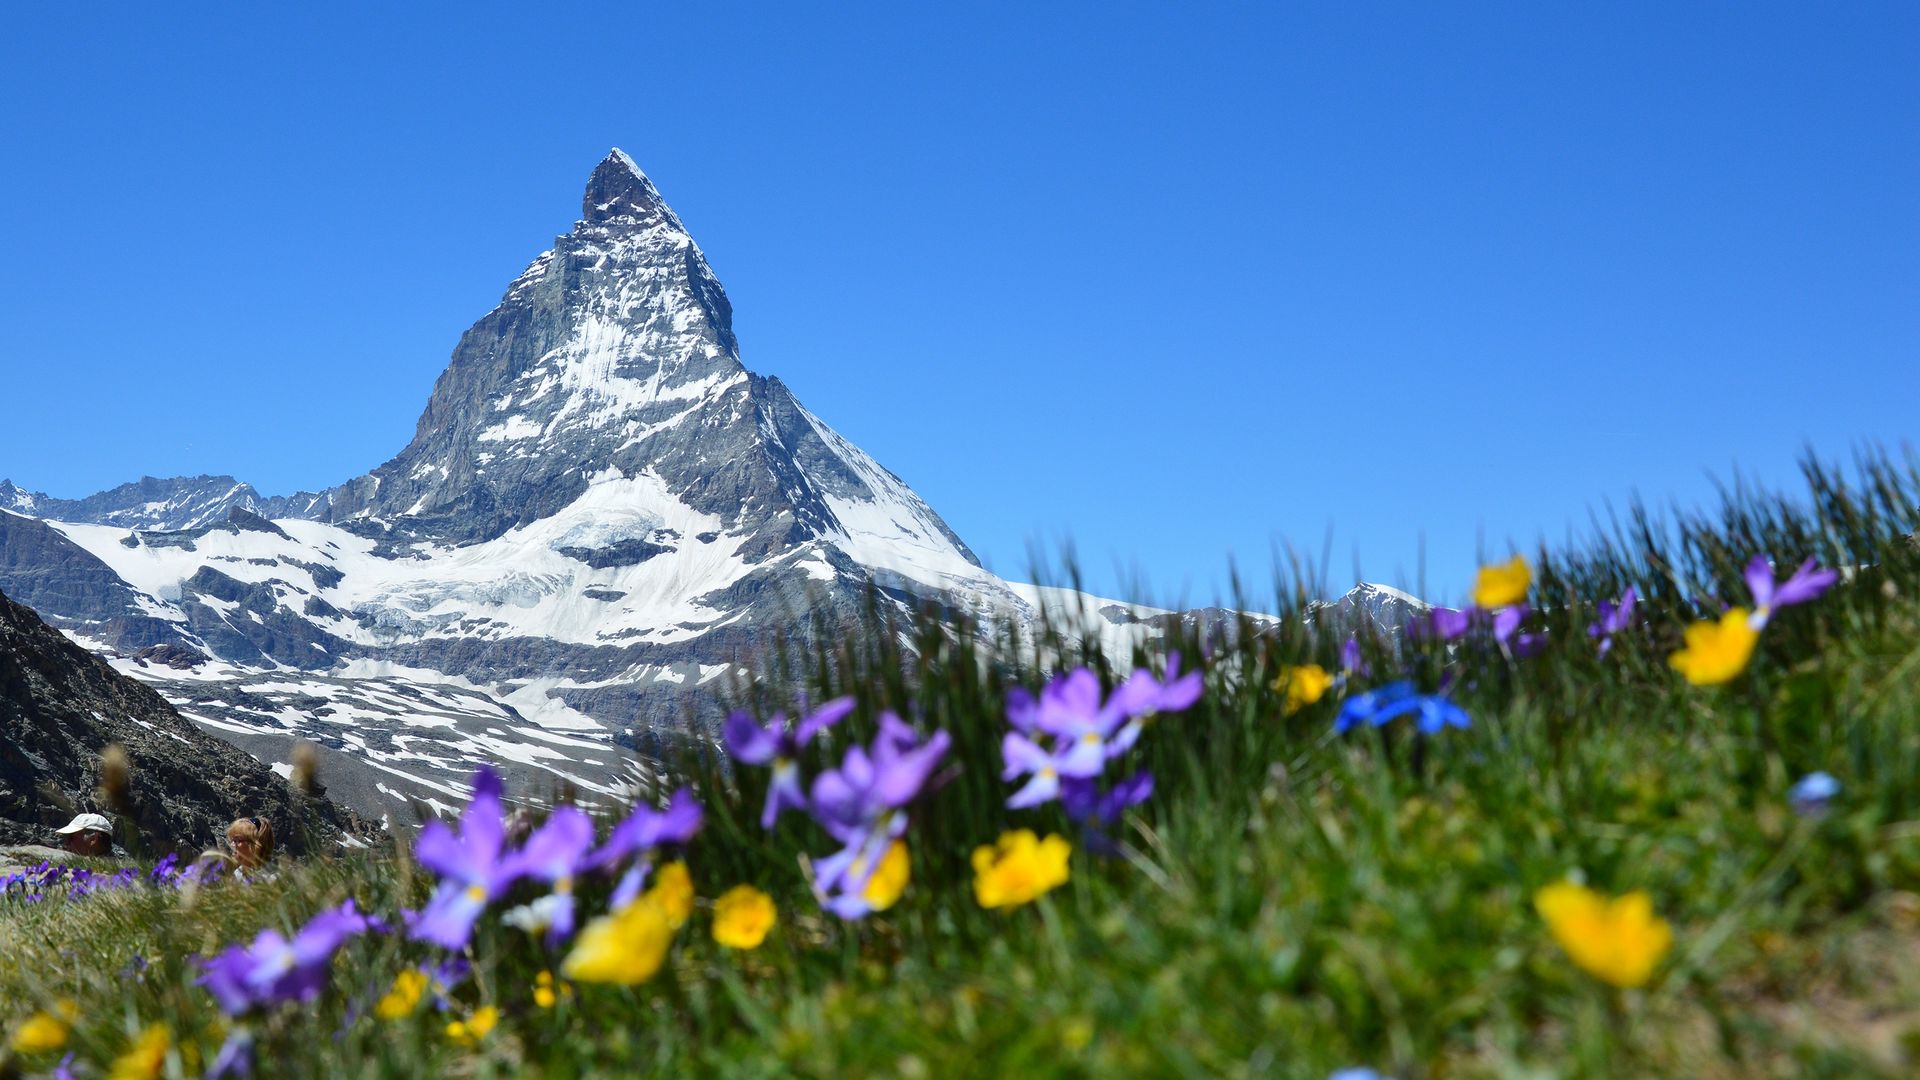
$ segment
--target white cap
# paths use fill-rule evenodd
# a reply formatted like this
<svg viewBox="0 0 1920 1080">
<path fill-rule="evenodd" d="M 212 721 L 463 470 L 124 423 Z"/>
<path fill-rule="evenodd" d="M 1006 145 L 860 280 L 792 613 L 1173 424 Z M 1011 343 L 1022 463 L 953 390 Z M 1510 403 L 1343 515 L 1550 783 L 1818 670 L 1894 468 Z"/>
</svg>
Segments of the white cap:
<svg viewBox="0 0 1920 1080">
<path fill-rule="evenodd" d="M 66 826 L 56 831 L 60 835 L 69 835 L 85 830 L 97 831 L 111 835 L 114 827 L 107 818 L 98 814 L 84 813 L 77 816 Z"/>
</svg>

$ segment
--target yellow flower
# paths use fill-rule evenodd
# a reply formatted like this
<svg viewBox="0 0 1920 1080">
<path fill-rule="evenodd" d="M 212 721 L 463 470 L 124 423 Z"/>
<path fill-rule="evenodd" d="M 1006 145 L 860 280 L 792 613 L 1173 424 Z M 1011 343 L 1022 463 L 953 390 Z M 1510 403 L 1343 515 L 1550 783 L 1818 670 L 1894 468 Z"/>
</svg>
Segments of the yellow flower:
<svg viewBox="0 0 1920 1080">
<path fill-rule="evenodd" d="M 761 945 L 777 918 L 775 905 L 768 895 L 754 887 L 743 884 L 730 889 L 715 901 L 712 937 L 718 944 L 735 949 L 751 950 Z"/>
<path fill-rule="evenodd" d="M 411 1015 L 420 1002 L 429 982 L 427 974 L 417 969 L 409 969 L 398 973 L 390 991 L 379 1000 L 374 1010 L 377 1017 L 384 1020 L 396 1020 Z"/>
<path fill-rule="evenodd" d="M 552 1009 L 560 999 L 572 1000 L 573 994 L 571 986 L 563 982 L 557 984 L 551 971 L 543 970 L 537 975 L 533 997 L 536 1005 L 542 1009 Z"/>
<path fill-rule="evenodd" d="M 1670 924 L 1653 914 L 1649 896 L 1640 890 L 1612 899 L 1572 882 L 1560 882 L 1541 889 L 1534 897 L 1535 905 L 1554 938 L 1578 966 L 1615 987 L 1630 988 L 1645 985 L 1654 968 L 1672 945 Z"/>
<path fill-rule="evenodd" d="M 171 1031 L 165 1024 L 155 1024 L 148 1027 L 130 1048 L 112 1063 L 108 1080 L 156 1080 L 164 1069 L 171 1044 Z"/>
<path fill-rule="evenodd" d="M 1334 676 L 1316 663 L 1297 666 L 1283 666 L 1272 684 L 1273 690 L 1286 696 L 1284 714 L 1290 716 L 1321 699 L 1334 682 Z"/>
<path fill-rule="evenodd" d="M 985 908 L 1010 907 L 1026 904 L 1068 880 L 1068 860 L 1071 844 L 1059 835 L 1050 835 L 1042 842 L 1030 829 L 1003 833 L 995 846 L 982 846 L 973 851 L 972 864 L 976 874 L 974 889 L 978 903 Z"/>
<path fill-rule="evenodd" d="M 1530 569 L 1524 557 L 1516 555 L 1508 563 L 1481 567 L 1477 576 L 1473 592 L 1474 603 L 1479 608 L 1490 610 L 1512 606 L 1524 601 L 1531 581 Z"/>
<path fill-rule="evenodd" d="M 562 974 L 575 982 L 608 983 L 630 986 L 645 982 L 656 974 L 665 959 L 674 931 L 674 924 L 649 892 L 617 912 L 595 919 L 585 927 L 562 967 Z"/>
<path fill-rule="evenodd" d="M 908 848 L 904 841 L 896 839 L 890 845 L 864 887 L 862 895 L 874 911 L 886 911 L 897 902 L 910 880 L 910 864 Z"/>
<path fill-rule="evenodd" d="M 1740 674 L 1749 663 L 1758 639 L 1758 632 L 1750 625 L 1748 611 L 1736 607 L 1726 612 L 1718 623 L 1699 620 L 1685 630 L 1685 647 L 1669 656 L 1670 665 L 1692 684 L 1698 686 L 1724 684 Z"/>
<path fill-rule="evenodd" d="M 655 883 L 643 896 L 652 899 L 669 921 L 671 929 L 676 930 L 683 926 L 691 914 L 695 898 L 695 892 L 685 862 L 676 860 L 661 867 Z"/>
<path fill-rule="evenodd" d="M 65 1045 L 70 1037 L 72 1021 L 77 1017 L 77 1004 L 69 999 L 61 999 L 52 1012 L 38 1011 L 21 1025 L 11 1038 L 11 1047 L 17 1053 L 30 1055 L 59 1049 Z"/>
<path fill-rule="evenodd" d="M 447 1024 L 445 1031 L 448 1038 L 467 1046 L 475 1046 L 496 1027 L 500 1014 L 495 1006 L 487 1005 L 476 1010 L 464 1021 L 456 1020 Z"/>
</svg>

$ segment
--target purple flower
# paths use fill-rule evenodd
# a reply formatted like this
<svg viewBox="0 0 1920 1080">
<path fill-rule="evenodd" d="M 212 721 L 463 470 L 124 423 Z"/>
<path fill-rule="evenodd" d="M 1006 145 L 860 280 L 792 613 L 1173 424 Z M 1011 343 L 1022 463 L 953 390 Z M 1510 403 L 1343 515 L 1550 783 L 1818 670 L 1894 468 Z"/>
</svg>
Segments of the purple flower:
<svg viewBox="0 0 1920 1080">
<path fill-rule="evenodd" d="M 1071 819 L 1098 831 L 1117 823 L 1125 812 L 1149 798 L 1154 790 L 1154 779 L 1150 771 L 1141 769 L 1103 793 L 1093 781 L 1069 780 L 1061 792 L 1062 807 Z"/>
<path fill-rule="evenodd" d="M 723 733 L 729 754 L 742 763 L 756 765 L 773 764 L 773 775 L 761 821 L 763 828 L 771 829 L 782 811 L 789 809 L 805 810 L 806 798 L 800 777 L 797 759 L 799 752 L 818 733 L 832 726 L 854 710 L 856 701 L 850 697 L 841 697 L 828 702 L 806 716 L 790 729 L 784 713 L 776 713 L 765 729 L 761 727 L 745 712 L 735 711 L 725 722 Z"/>
<path fill-rule="evenodd" d="M 1435 606 L 1428 614 L 1426 618 L 1413 624 L 1423 634 L 1444 642 L 1454 641 L 1466 635 L 1471 624 L 1471 612 Z"/>
<path fill-rule="evenodd" d="M 1144 771 L 1102 794 L 1097 783 L 1108 761 L 1126 752 L 1137 742 L 1147 721 L 1158 714 L 1189 709 L 1204 692 L 1201 672 L 1180 673 L 1180 654 L 1170 652 L 1164 678 L 1157 678 L 1145 668 L 1136 671 L 1103 702 L 1097 676 L 1085 667 L 1053 679 L 1037 699 L 1018 686 L 1008 692 L 1008 720 L 1016 730 L 1002 737 L 1003 781 L 1030 777 L 1007 801 L 1008 808 L 1025 809 L 1059 798 L 1073 819 L 1094 829 L 1118 820 L 1123 811 L 1150 796 L 1153 778 Z"/>
<path fill-rule="evenodd" d="M 1106 745 L 1106 757 L 1111 758 L 1123 753 L 1136 743 L 1148 719 L 1158 714 L 1184 711 L 1197 702 L 1203 691 L 1203 676 L 1198 670 L 1180 677 L 1181 656 L 1177 650 L 1169 653 L 1165 679 L 1156 680 L 1146 669 L 1137 670 L 1113 693 L 1108 708 L 1116 709 L 1128 720 Z"/>
<path fill-rule="evenodd" d="M 1418 693 L 1411 682 L 1401 681 L 1351 696 L 1343 704 L 1335 720 L 1334 733 L 1341 734 L 1362 723 L 1379 728 L 1402 715 L 1415 714 L 1417 729 L 1424 734 L 1436 734 L 1448 726 L 1465 729 L 1469 726 L 1469 718 L 1461 707 L 1442 695 Z"/>
<path fill-rule="evenodd" d="M 251 1032 L 241 1026 L 230 1032 L 205 1074 L 205 1080 L 215 1080 L 228 1076 L 242 1077 L 251 1076 L 253 1071 L 253 1040 Z"/>
<path fill-rule="evenodd" d="M 809 808 L 817 823 L 844 845 L 842 851 L 813 863 L 814 888 L 824 907 L 846 919 L 860 918 L 871 909 L 861 893 L 892 840 L 904 834 L 908 820 L 904 808 L 924 791 L 933 773 L 949 749 L 952 740 L 944 730 L 924 739 L 891 712 L 884 712 L 871 748 L 849 747 L 840 766 L 815 777 Z"/>
<path fill-rule="evenodd" d="M 474 923 L 490 902 L 499 897 L 515 879 L 514 868 L 501 858 L 505 834 L 500 778 L 492 770 L 484 767 L 474 775 L 474 796 L 461 814 L 459 836 L 438 819 L 425 825 L 414 847 L 417 860 L 440 875 L 441 884 L 410 927 L 411 936 L 456 951 L 468 944 Z"/>
<path fill-rule="evenodd" d="M 509 881 L 528 876 L 552 884 L 550 895 L 509 913 L 511 923 L 531 932 L 545 931 L 549 943 L 556 944 L 570 938 L 574 925 L 573 879 L 594 839 L 592 820 L 575 806 L 559 805 L 545 823 L 529 837 L 523 848 L 504 859 L 498 872 Z"/>
<path fill-rule="evenodd" d="M 1039 706 L 1037 699 L 1024 687 L 1016 686 L 1008 689 L 1007 710 L 1007 720 L 1018 731 L 1031 734 L 1037 729 L 1037 721 Z"/>
<path fill-rule="evenodd" d="M 1520 628 L 1529 611 L 1528 605 L 1522 603 L 1500 609 L 1493 615 L 1492 628 L 1495 641 L 1514 658 L 1524 658 L 1537 654 L 1545 645 L 1545 634 L 1520 632 Z"/>
<path fill-rule="evenodd" d="M 857 837 L 835 854 L 810 862 L 813 891 L 824 909 L 843 919 L 854 920 L 862 918 L 873 910 L 873 903 L 864 895 L 867 886 L 897 834 L 888 829 L 876 829 Z M 904 832 L 904 816 L 896 819 Z"/>
<path fill-rule="evenodd" d="M 630 856 L 640 856 L 620 879 L 609 905 L 616 910 L 624 907 L 639 895 L 650 872 L 652 850 L 664 844 L 686 844 L 701 827 L 704 812 L 689 788 L 680 788 L 670 797 L 667 807 L 661 810 L 637 804 L 628 818 L 615 828 L 605 844 L 583 860 L 582 868 L 597 868 L 612 865 Z"/>
<path fill-rule="evenodd" d="M 1019 732 L 1010 732 L 1003 737 L 1002 750 L 1004 763 L 1003 780 L 1011 781 L 1029 773 L 1032 778 L 1008 799 L 1007 806 L 1014 809 L 1026 808 L 1044 803 L 1058 797 L 1061 789 L 1059 766 L 1053 755 Z"/>
<path fill-rule="evenodd" d="M 1090 669 L 1082 668 L 1053 679 L 1043 691 L 1032 719 L 1035 729 L 1055 739 L 1054 765 L 1062 775 L 1085 777 L 1099 775 L 1108 756 L 1107 742 L 1129 716 L 1117 693 L 1103 702 L 1098 678 Z"/>
<path fill-rule="evenodd" d="M 1203 676 L 1199 670 L 1180 675 L 1181 655 L 1177 650 L 1168 654 L 1165 677 L 1156 679 L 1146 668 L 1136 669 L 1113 695 L 1112 706 L 1131 718 L 1148 714 L 1184 711 L 1198 701 L 1203 691 Z"/>
<path fill-rule="evenodd" d="M 849 748 L 840 767 L 823 772 L 814 780 L 810 809 L 816 821 L 837 839 L 846 844 L 865 834 L 876 824 L 917 797 L 952 743 L 946 731 L 939 731 L 924 741 L 892 712 L 882 713 L 879 728 L 869 750 L 856 746 Z"/>
<path fill-rule="evenodd" d="M 250 946 L 232 946 L 204 963 L 200 981 L 229 1016 L 240 1016 L 252 1009 L 290 1001 L 312 1001 L 324 985 L 333 955 L 347 939 L 365 931 L 366 921 L 350 899 L 340 907 L 320 912 L 290 940 L 272 928 L 260 932 Z"/>
<path fill-rule="evenodd" d="M 1356 675 L 1364 676 L 1370 672 L 1364 662 L 1360 645 L 1356 637 L 1349 637 L 1342 645 L 1340 651 L 1340 661 L 1342 673 L 1349 676 Z"/>
<path fill-rule="evenodd" d="M 1613 636 L 1626 630 L 1631 624 L 1631 615 L 1637 599 L 1636 587 L 1630 586 L 1622 593 L 1617 604 L 1610 601 L 1601 601 L 1598 605 L 1598 620 L 1588 627 L 1588 636 L 1600 639 L 1598 654 L 1604 656 L 1612 648 Z"/>
<path fill-rule="evenodd" d="M 1755 630 L 1763 627 L 1778 608 L 1807 602 L 1818 597 L 1838 580 L 1837 572 L 1830 569 L 1816 569 L 1815 560 L 1810 557 L 1784 582 L 1776 583 L 1771 566 L 1764 555 L 1755 555 L 1743 573 L 1753 596 L 1755 609 L 1750 621 Z"/>
</svg>

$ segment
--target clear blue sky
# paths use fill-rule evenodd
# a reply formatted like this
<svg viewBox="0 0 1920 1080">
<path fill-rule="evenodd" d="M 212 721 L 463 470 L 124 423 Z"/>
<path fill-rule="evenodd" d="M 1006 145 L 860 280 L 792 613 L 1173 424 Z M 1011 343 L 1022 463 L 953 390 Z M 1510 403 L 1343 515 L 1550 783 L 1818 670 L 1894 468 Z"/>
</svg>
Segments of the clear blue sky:
<svg viewBox="0 0 1920 1080">
<path fill-rule="evenodd" d="M 995 569 L 1020 577 L 1030 542 L 1075 539 L 1094 586 L 1112 591 L 1137 573 L 1158 598 L 1209 599 L 1231 554 L 1263 568 L 1276 540 L 1319 552 L 1331 527 L 1335 575 L 1416 584 L 1445 599 L 1464 587 L 1477 552 L 1568 535 L 1600 501 L 1706 499 L 1709 473 L 1788 483 L 1803 443 L 1839 456 L 1865 440 L 1898 447 L 1920 429 L 1920 8 L 1907 4 L 1504 5 L 1379 7 L 1098 3 L 1066 5 L 577 5 L 386 11 L 370 4 L 190 15 L 37 4 L 11 12 L 0 40 L 0 477 L 69 498 L 147 474 L 232 473 L 271 494 L 333 484 L 379 463 L 403 446 L 458 336 L 574 218 L 586 174 L 613 144 L 631 151 L 691 228 L 733 298 L 744 357 L 916 487 Z"/>
</svg>

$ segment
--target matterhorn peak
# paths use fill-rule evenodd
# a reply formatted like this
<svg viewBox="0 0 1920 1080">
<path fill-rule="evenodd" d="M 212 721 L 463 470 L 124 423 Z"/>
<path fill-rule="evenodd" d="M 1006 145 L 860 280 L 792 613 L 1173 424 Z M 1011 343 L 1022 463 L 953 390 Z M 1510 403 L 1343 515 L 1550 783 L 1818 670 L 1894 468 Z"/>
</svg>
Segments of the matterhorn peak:
<svg viewBox="0 0 1920 1080">
<path fill-rule="evenodd" d="M 684 227 L 644 172 L 628 154 L 616 147 L 597 165 L 590 177 L 583 198 L 582 220 L 596 225 L 627 219 L 642 227 L 667 222 L 684 231 Z"/>
</svg>

